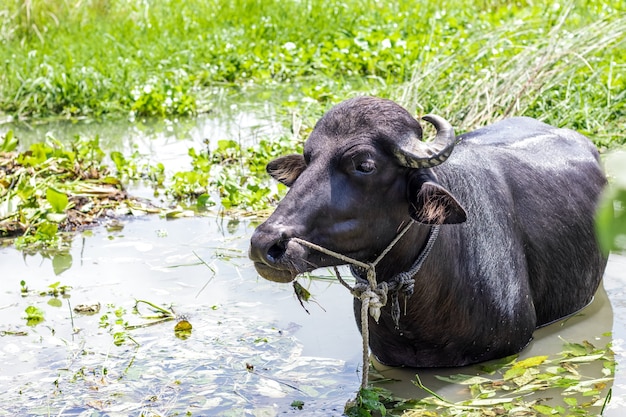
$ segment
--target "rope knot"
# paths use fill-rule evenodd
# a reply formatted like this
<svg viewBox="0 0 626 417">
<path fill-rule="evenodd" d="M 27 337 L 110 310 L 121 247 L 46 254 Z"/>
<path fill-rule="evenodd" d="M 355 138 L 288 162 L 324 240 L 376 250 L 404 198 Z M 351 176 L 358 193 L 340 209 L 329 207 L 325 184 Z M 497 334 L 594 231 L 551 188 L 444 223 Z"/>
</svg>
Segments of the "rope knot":
<svg viewBox="0 0 626 417">
<path fill-rule="evenodd" d="M 351 290 L 352 295 L 361 301 L 362 305 L 367 306 L 369 313 L 374 319 L 378 323 L 381 312 L 381 308 L 387 304 L 388 298 L 388 286 L 386 282 L 383 282 L 377 285 L 373 288 L 369 282 L 362 280 L 364 281 L 357 281 Z"/>
<path fill-rule="evenodd" d="M 399 322 L 401 314 L 399 300 L 399 294 L 403 294 L 404 304 L 404 309 L 403 314 L 406 315 L 407 300 L 413 295 L 415 281 L 412 276 L 405 272 L 397 275 L 394 279 L 395 288 L 392 294 L 391 315 L 396 329 L 399 329 Z"/>
</svg>

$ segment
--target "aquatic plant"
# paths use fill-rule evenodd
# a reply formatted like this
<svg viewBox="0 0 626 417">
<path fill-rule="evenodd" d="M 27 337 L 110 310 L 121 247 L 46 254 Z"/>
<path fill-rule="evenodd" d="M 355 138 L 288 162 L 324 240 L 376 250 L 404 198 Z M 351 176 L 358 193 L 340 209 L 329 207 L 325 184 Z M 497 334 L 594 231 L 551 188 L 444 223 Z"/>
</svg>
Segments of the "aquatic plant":
<svg viewBox="0 0 626 417">
<path fill-rule="evenodd" d="M 17 237 L 15 243 L 18 248 L 33 250 L 44 247 L 50 250 L 62 251 L 67 242 L 62 232 L 76 231 L 105 219 L 128 214 L 133 210 L 144 212 L 154 211 L 151 205 L 127 195 L 119 177 L 112 176 L 104 160 L 105 154 L 100 146 L 98 137 L 87 139 L 75 138 L 68 144 L 64 144 L 52 136 L 47 136 L 44 142 L 32 144 L 28 150 L 17 152 L 13 135 L 10 131 L 3 137 L 1 148 L 11 150 L 0 154 L 0 237 Z"/>
<path fill-rule="evenodd" d="M 398 399 L 392 392 L 384 388 L 384 380 L 369 387 L 361 389 L 354 400 L 347 403 L 345 412 L 348 417 L 369 417 L 389 414 L 410 417 L 444 416 L 467 417 L 479 416 L 580 415 L 601 414 L 611 397 L 611 386 L 615 369 L 615 360 L 610 345 L 598 348 L 587 341 L 580 343 L 564 341 L 563 351 L 555 357 L 537 356 L 521 359 L 516 355 L 480 365 L 478 373 L 471 375 L 459 374 L 437 378 L 448 383 L 457 385 L 466 399 L 454 402 L 445 399 L 423 384 L 418 373 L 414 382 L 426 395 L 423 399 Z M 587 371 L 594 368 L 594 364 L 603 366 L 594 378 Z"/>
</svg>

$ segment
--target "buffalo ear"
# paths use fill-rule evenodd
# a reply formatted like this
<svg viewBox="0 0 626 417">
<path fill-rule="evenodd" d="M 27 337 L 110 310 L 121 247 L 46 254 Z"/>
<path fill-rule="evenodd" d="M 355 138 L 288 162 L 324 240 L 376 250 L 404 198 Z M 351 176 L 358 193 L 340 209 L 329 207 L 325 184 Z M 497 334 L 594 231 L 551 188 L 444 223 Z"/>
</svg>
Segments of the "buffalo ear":
<svg viewBox="0 0 626 417">
<path fill-rule="evenodd" d="M 421 185 L 413 200 L 409 201 L 410 205 L 410 216 L 418 222 L 425 224 L 437 225 L 444 224 L 456 224 L 465 222 L 467 217 L 465 210 L 452 194 L 438 183 L 431 181 L 424 181 Z"/>
<path fill-rule="evenodd" d="M 289 187 L 293 184 L 306 167 L 306 164 L 303 156 L 298 154 L 291 154 L 275 159 L 267 164 L 266 170 L 273 178 Z"/>
</svg>

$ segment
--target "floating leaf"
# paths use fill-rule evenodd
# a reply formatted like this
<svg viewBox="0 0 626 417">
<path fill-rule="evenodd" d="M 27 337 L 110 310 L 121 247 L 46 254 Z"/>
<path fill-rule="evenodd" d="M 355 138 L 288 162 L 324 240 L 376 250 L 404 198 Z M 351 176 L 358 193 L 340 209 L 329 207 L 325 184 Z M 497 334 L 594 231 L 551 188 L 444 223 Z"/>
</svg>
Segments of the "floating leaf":
<svg viewBox="0 0 626 417">
<path fill-rule="evenodd" d="M 468 401 L 463 404 L 477 407 L 490 406 L 509 403 L 513 402 L 516 398 L 492 398 L 488 399 L 477 399 Z"/>
<path fill-rule="evenodd" d="M 27 324 L 29 326 L 34 326 L 40 323 L 44 320 L 44 311 L 34 306 L 29 306 L 25 308 Z"/>
<path fill-rule="evenodd" d="M 98 313 L 100 310 L 101 306 L 99 302 L 95 302 L 97 303 L 89 304 L 80 304 L 74 307 L 74 312 L 79 314 L 92 315 Z"/>
<path fill-rule="evenodd" d="M 528 384 L 536 379 L 536 373 L 538 373 L 538 371 L 532 372 L 532 370 L 531 369 L 527 369 L 521 376 L 514 378 L 513 377 L 513 382 L 519 387 L 521 387 Z"/>
<path fill-rule="evenodd" d="M 207 193 L 203 193 L 197 197 L 197 200 L 196 205 L 198 209 L 204 209 L 209 205 L 210 201 L 210 197 Z"/>
<path fill-rule="evenodd" d="M 192 331 L 192 327 L 191 323 L 186 320 L 181 320 L 176 323 L 176 324 L 174 328 L 175 333 L 176 337 L 177 337 L 184 340 L 191 336 Z"/>
<path fill-rule="evenodd" d="M 578 343 L 574 343 L 563 340 L 565 343 L 565 348 L 562 352 L 562 354 L 565 354 L 575 356 L 581 356 L 586 355 L 589 353 L 587 347 L 586 347 L 582 344 Z"/>
<path fill-rule="evenodd" d="M 572 397 L 566 397 L 568 398 L 563 398 L 563 401 L 567 404 L 571 406 L 576 406 L 578 405 L 578 401 L 576 398 Z"/>
<path fill-rule="evenodd" d="M 599 353 L 597 354 L 587 355 L 581 356 L 577 356 L 561 359 L 562 364 L 563 363 L 576 363 L 591 362 L 595 361 L 604 357 L 604 353 Z"/>
<path fill-rule="evenodd" d="M 537 404 L 539 405 L 534 405 L 532 408 L 541 414 L 546 415 L 553 415 L 557 414 L 557 411 L 552 407 L 545 405 Z"/>
<path fill-rule="evenodd" d="M 186 320 L 182 320 L 178 322 L 177 322 L 175 326 L 175 331 L 188 331 L 192 330 L 192 325 Z"/>
<path fill-rule="evenodd" d="M 303 308 L 307 313 L 308 314 L 310 314 L 308 310 L 304 307 L 304 303 L 302 302 L 308 302 L 311 296 L 310 292 L 306 289 L 297 281 L 293 281 L 293 285 L 294 291 L 298 300 Z"/>
<path fill-rule="evenodd" d="M 506 382 L 506 380 L 511 380 L 515 378 L 521 377 L 527 370 L 524 368 L 518 367 L 520 368 L 512 368 L 507 370 L 504 374 L 503 378 Z"/>
<path fill-rule="evenodd" d="M 304 402 L 300 400 L 295 400 L 291 403 L 291 407 L 293 408 L 297 408 L 298 410 L 302 410 L 304 406 Z"/>
<path fill-rule="evenodd" d="M 545 362 L 548 358 L 548 356 L 536 356 L 519 361 L 513 364 L 512 368 L 521 368 L 526 369 L 539 366 L 540 365 Z"/>
<path fill-rule="evenodd" d="M 18 143 L 18 139 L 14 137 L 14 134 L 12 130 L 8 130 L 5 135 L 2 141 L 2 143 L 0 143 L 0 152 L 6 153 L 15 151 L 17 147 Z"/>
<path fill-rule="evenodd" d="M 39 226 L 36 231 L 36 235 L 38 239 L 47 240 L 51 240 L 55 239 L 58 228 L 59 227 L 55 224 L 47 221 L 43 221 Z"/>
<path fill-rule="evenodd" d="M 170 219 L 188 217 L 194 217 L 195 213 L 191 210 L 185 210 L 179 207 L 172 209 L 164 212 L 164 214 L 165 218 Z"/>
</svg>

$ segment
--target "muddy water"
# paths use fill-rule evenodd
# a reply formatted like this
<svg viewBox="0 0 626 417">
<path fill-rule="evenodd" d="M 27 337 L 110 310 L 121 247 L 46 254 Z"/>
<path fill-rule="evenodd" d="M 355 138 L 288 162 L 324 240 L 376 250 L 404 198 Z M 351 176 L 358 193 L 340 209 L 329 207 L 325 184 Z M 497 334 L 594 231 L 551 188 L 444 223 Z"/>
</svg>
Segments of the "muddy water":
<svg viewBox="0 0 626 417">
<path fill-rule="evenodd" d="M 1 251 L 3 290 L 0 294 L 0 329 L 5 333 L 0 340 L 0 415 L 121 416 L 152 412 L 170 415 L 189 411 L 194 415 L 278 415 L 301 412 L 291 406 L 293 401 L 304 401 L 307 415 L 340 415 L 344 404 L 358 387 L 360 372 L 360 338 L 352 318 L 351 297 L 342 286 L 329 279 L 301 280 L 319 304 L 307 303 L 308 315 L 295 298 L 291 286 L 268 282 L 257 277 L 245 254 L 252 225 L 211 218 L 196 218 L 167 221 L 154 216 L 128 222 L 122 231 L 110 232 L 100 227 L 92 235 L 76 237 L 71 250 L 71 262 L 23 255 L 9 248 Z M 563 339 L 573 341 L 587 340 L 600 347 L 607 343 L 606 333 L 612 330 L 618 363 L 626 363 L 622 346 L 626 328 L 619 312 L 625 309 L 624 274 L 625 258 L 613 256 L 605 281 L 609 299 L 600 291 L 593 304 L 578 316 L 538 331 L 532 344 L 524 352 L 523 357 L 556 354 L 563 349 Z M 132 325 L 149 323 L 132 312 L 136 299 L 170 307 L 194 326 L 187 339 L 176 338 L 173 321 L 127 331 L 129 338 L 117 347 L 111 327 L 103 327 L 105 313 L 112 318 L 122 308 L 121 319 Z M 477 372 L 472 366 L 462 369 L 419 371 L 423 383 L 449 400 L 464 396 L 458 385 L 438 381 L 434 376 Z M 416 370 L 381 370 L 383 375 L 404 380 L 391 388 L 400 395 L 419 398 L 425 394 L 412 384 Z M 618 366 L 612 401 L 605 415 L 619 415 L 625 399 L 624 376 Z M 56 282 L 69 287 L 59 306 L 50 305 L 51 295 L 40 295 Z M 24 311 L 29 305 L 43 309 L 44 321 L 34 326 L 27 326 Z M 100 305 L 100 311 L 92 315 L 76 313 L 73 309 L 80 305 Z M 24 280 L 29 291 L 25 297 L 21 293 L 20 280 Z"/>
<path fill-rule="evenodd" d="M 251 228 L 244 224 L 229 224 L 215 219 L 197 218 L 168 221 L 153 217 L 127 223 L 122 231 L 109 233 L 104 229 L 97 230 L 92 236 L 77 237 L 71 251 L 71 268 L 55 274 L 55 260 L 34 256 L 25 257 L 10 248 L 0 251 L 4 289 L 0 295 L 0 327 L 5 333 L 0 350 L 0 415 L 88 415 L 89 410 L 101 411 L 105 415 L 139 415 L 142 410 L 170 414 L 190 411 L 195 415 L 237 415 L 247 410 L 267 413 L 290 411 L 293 400 L 300 400 L 322 415 L 336 415 L 358 385 L 358 364 L 360 340 L 351 317 L 350 296 L 336 285 L 321 280 L 306 284 L 321 304 L 307 306 L 310 316 L 295 300 L 290 286 L 278 286 L 257 278 L 245 254 Z M 129 331 L 127 340 L 119 346 L 114 345 L 113 329 L 102 327 L 104 313 L 112 318 L 122 308 L 121 319 L 131 325 L 149 323 L 131 312 L 137 299 L 171 307 L 177 315 L 185 316 L 193 327 L 191 336 L 183 340 L 174 335 L 174 321 Z M 48 304 L 54 297 L 39 294 L 56 282 L 70 288 L 58 307 Z M 23 318 L 27 306 L 35 306 L 44 311 L 44 322 L 29 327 Z M 81 305 L 101 305 L 98 313 L 90 315 L 75 313 L 74 307 Z M 20 293 L 20 280 L 24 280 L 30 292 L 24 298 Z"/>
<path fill-rule="evenodd" d="M 351 399 L 360 382 L 361 340 L 353 321 L 351 296 L 329 276 L 300 280 L 316 299 L 303 308 L 294 297 L 292 287 L 260 280 L 245 255 L 253 226 L 249 222 L 207 217 L 168 221 L 153 215 L 125 222 L 123 230 L 109 232 L 104 226 L 74 238 L 69 256 L 26 256 L 10 248 L 0 249 L 0 333 L 0 416 L 100 416 L 177 415 L 270 416 L 288 414 L 314 416 L 339 416 L 347 399 Z M 559 354 L 565 340 L 603 346 L 612 338 L 618 364 L 611 401 L 604 415 L 621 416 L 626 406 L 626 354 L 624 350 L 626 335 L 626 258 L 614 255 L 610 260 L 603 287 L 591 306 L 575 317 L 539 330 L 522 357 Z M 227 124 L 221 117 L 202 117 L 192 125 L 106 127 L 86 125 L 47 127 L 57 137 L 74 132 L 88 135 L 97 130 L 110 149 L 130 149 L 136 145 L 173 170 L 184 168 L 188 148 L 203 142 L 236 137 L 247 138 L 285 132 L 283 126 L 271 119 L 234 111 Z M 137 299 L 167 307 L 190 322 L 194 330 L 185 338 L 174 333 L 175 320 L 147 326 L 152 321 L 132 312 Z M 461 399 L 465 393 L 458 385 L 443 382 L 434 376 L 477 373 L 475 366 L 461 369 L 419 371 L 423 384 L 450 400 Z M 401 380 L 390 387 L 398 394 L 410 398 L 424 397 L 424 392 L 411 383 L 417 371 L 379 368 L 383 375 Z M 42 310 L 44 320 L 37 324 L 27 323 L 25 309 L 32 306 Z M 67 288 L 65 296 L 47 295 L 53 286 Z M 98 311 L 91 314 L 74 311 L 80 305 L 91 306 Z M 116 321 L 139 327 L 125 332 Z M 305 403 L 302 411 L 293 406 L 295 400 Z M 141 313 L 150 313 L 142 303 Z M 31 138 L 42 137 L 39 130 Z"/>
</svg>

